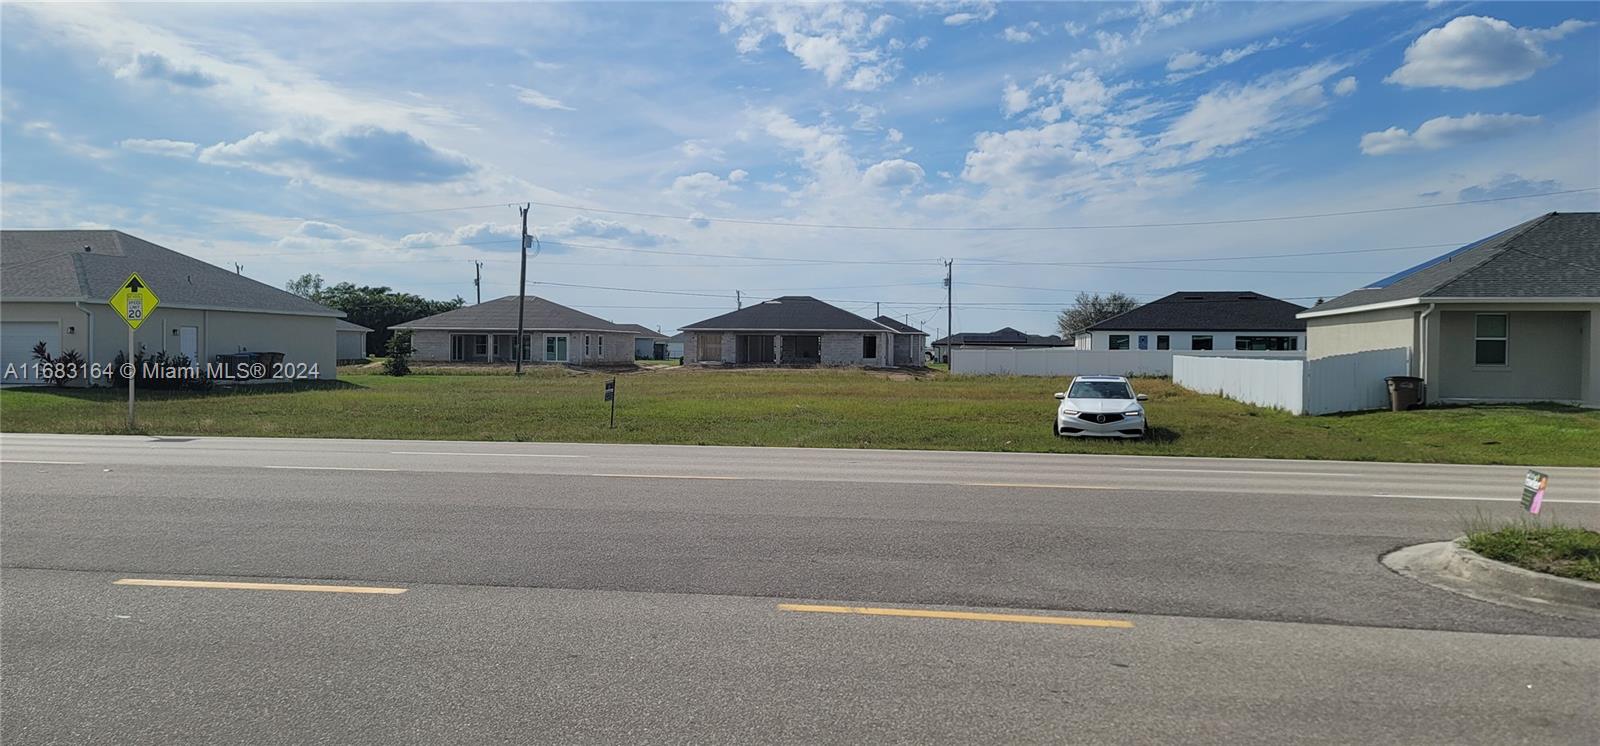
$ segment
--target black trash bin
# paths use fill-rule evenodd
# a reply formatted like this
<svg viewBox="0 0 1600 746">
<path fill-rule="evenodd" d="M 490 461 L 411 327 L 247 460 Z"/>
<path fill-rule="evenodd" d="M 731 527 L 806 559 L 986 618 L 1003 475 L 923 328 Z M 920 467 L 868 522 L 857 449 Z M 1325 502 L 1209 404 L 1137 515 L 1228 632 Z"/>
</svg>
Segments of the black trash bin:
<svg viewBox="0 0 1600 746">
<path fill-rule="evenodd" d="M 1385 378 L 1390 398 L 1391 411 L 1403 411 L 1418 407 L 1422 402 L 1423 378 L 1408 376 L 1391 376 Z"/>
</svg>

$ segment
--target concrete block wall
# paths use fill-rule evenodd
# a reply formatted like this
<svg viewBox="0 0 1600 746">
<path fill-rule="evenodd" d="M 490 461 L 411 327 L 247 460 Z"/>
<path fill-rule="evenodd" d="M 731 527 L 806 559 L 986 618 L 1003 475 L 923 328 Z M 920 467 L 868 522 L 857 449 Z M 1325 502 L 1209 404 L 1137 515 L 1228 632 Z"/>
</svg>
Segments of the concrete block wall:
<svg viewBox="0 0 1600 746">
<path fill-rule="evenodd" d="M 419 361 L 435 361 L 444 362 L 450 360 L 451 348 L 451 333 L 447 331 L 435 330 L 414 330 L 412 337 L 414 352 L 413 359 Z"/>
</svg>

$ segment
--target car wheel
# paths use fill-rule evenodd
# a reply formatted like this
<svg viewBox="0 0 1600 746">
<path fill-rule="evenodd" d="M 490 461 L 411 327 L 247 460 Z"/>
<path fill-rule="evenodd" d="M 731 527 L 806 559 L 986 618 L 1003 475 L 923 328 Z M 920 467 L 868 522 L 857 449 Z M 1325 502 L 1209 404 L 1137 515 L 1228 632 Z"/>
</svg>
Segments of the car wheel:
<svg viewBox="0 0 1600 746">
<path fill-rule="evenodd" d="M 1062 437 L 1060 432 L 1058 428 L 1055 423 L 1052 423 L 1051 432 L 1054 437 L 1058 438 Z"/>
</svg>

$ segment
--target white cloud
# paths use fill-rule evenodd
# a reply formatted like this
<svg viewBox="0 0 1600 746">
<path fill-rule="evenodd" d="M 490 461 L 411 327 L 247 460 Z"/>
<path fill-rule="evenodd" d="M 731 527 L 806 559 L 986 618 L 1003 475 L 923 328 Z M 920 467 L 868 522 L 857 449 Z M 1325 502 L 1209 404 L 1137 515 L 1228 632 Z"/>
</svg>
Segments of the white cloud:
<svg viewBox="0 0 1600 746">
<path fill-rule="evenodd" d="M 1205 54 L 1198 52 L 1185 50 L 1174 54 L 1167 63 L 1166 69 L 1173 72 L 1189 70 L 1204 65 L 1208 58 Z"/>
<path fill-rule="evenodd" d="M 669 241 L 665 235 L 616 221 L 579 215 L 550 226 L 536 228 L 535 233 L 541 240 L 558 241 L 575 238 L 582 239 L 589 238 L 610 240 L 628 245 L 641 247 L 654 246 Z"/>
<path fill-rule="evenodd" d="M 1337 82 L 1332 89 L 1334 94 L 1341 97 L 1350 95 L 1356 92 L 1358 88 L 1358 80 L 1353 76 L 1346 76 Z"/>
<path fill-rule="evenodd" d="M 893 128 L 889 128 L 886 133 L 885 140 L 890 143 L 898 143 L 902 141 L 904 136 L 900 130 Z"/>
<path fill-rule="evenodd" d="M 1514 173 L 1504 173 L 1486 182 L 1461 189 L 1458 193 L 1458 200 L 1477 200 L 1503 198 L 1558 191 L 1564 189 L 1564 183 L 1554 179 L 1533 180 Z"/>
<path fill-rule="evenodd" d="M 1006 117 L 1010 117 L 1028 110 L 1031 106 L 1031 97 L 1029 91 L 1020 87 L 1013 81 L 1008 81 L 1002 93 L 1002 110 Z"/>
<path fill-rule="evenodd" d="M 1239 47 L 1225 49 L 1213 56 L 1193 51 L 1182 51 L 1170 56 L 1166 68 L 1171 73 L 1167 76 L 1169 81 L 1177 81 L 1203 74 L 1224 66 L 1229 65 L 1261 52 L 1276 49 L 1286 45 L 1285 41 L 1275 37 L 1270 40 L 1255 42 Z"/>
<path fill-rule="evenodd" d="M 722 161 L 725 156 L 724 151 L 711 145 L 706 140 L 688 140 L 681 143 L 678 147 L 679 152 L 687 159 L 694 160 L 703 158 L 714 161 Z"/>
<path fill-rule="evenodd" d="M 574 111 L 573 107 L 567 106 L 557 99 L 534 89 L 512 84 L 509 87 L 516 91 L 518 100 L 525 104 L 538 108 L 548 110 L 555 110 Z"/>
<path fill-rule="evenodd" d="M 1030 43 L 1045 34 L 1041 24 L 1037 21 L 1031 21 L 1020 26 L 1008 26 L 1002 31 L 1001 38 L 1008 42 L 1020 44 Z"/>
<path fill-rule="evenodd" d="M 730 179 L 726 180 L 712 173 L 703 171 L 688 175 L 676 177 L 669 190 L 672 194 L 692 200 L 699 200 L 715 198 L 726 192 L 738 189 L 732 182 L 737 180 L 732 178 L 733 174 L 739 174 L 738 180 L 742 180 L 746 174 L 739 169 L 730 174 Z"/>
<path fill-rule="evenodd" d="M 968 181 L 1002 187 L 1053 179 L 1064 174 L 1094 170 L 1096 163 L 1086 144 L 1082 142 L 1083 128 L 1075 122 L 1060 122 L 1037 128 L 1018 129 L 1005 132 L 985 132 L 976 136 L 972 150 L 966 155 L 962 178 Z"/>
<path fill-rule="evenodd" d="M 1220 151 L 1270 134 L 1302 128 L 1315 120 L 1315 114 L 1327 104 L 1321 84 L 1343 69 L 1345 65 L 1325 62 L 1296 70 L 1270 74 L 1245 85 L 1226 84 L 1198 97 L 1190 110 L 1178 118 L 1160 137 L 1160 146 L 1181 151 L 1177 157 L 1181 162 L 1191 162 L 1208 158 Z"/>
<path fill-rule="evenodd" d="M 1540 117 L 1511 114 L 1487 114 L 1475 113 L 1460 117 L 1442 116 L 1426 121 L 1413 132 L 1395 126 L 1383 131 L 1367 133 L 1360 139 L 1360 149 L 1366 155 L 1384 155 L 1419 150 L 1434 150 L 1514 134 L 1540 122 Z"/>
<path fill-rule="evenodd" d="M 185 158 L 194 156 L 198 148 L 196 143 L 166 139 L 151 139 L 131 138 L 122 140 L 118 143 L 119 147 L 125 150 L 146 154 Z"/>
<path fill-rule="evenodd" d="M 240 167 L 293 178 L 324 177 L 339 180 L 370 181 L 398 183 L 440 183 L 466 177 L 479 167 L 464 156 L 435 148 L 410 133 L 371 126 L 361 126 L 326 132 L 260 131 L 238 141 L 213 145 L 200 151 L 199 160 L 208 164 Z"/>
<path fill-rule="evenodd" d="M 79 156 L 96 160 L 110 157 L 113 153 L 109 150 L 89 143 L 81 138 L 68 136 L 61 133 L 53 123 L 47 121 L 39 120 L 25 123 L 21 129 L 25 134 L 43 138 L 65 151 Z"/>
<path fill-rule="evenodd" d="M 863 178 L 868 185 L 878 187 L 899 187 L 908 188 L 921 182 L 924 177 L 924 169 L 917 163 L 901 159 L 893 159 L 880 162 L 866 169 Z"/>
<path fill-rule="evenodd" d="M 1460 16 L 1437 28 L 1431 29 L 1418 38 L 1405 50 L 1403 64 L 1384 80 L 1404 87 L 1435 87 L 1473 90 L 1500 86 L 1527 79 L 1540 69 L 1554 63 L 1559 58 L 1545 49 L 1543 45 L 1594 24 L 1588 21 L 1568 20 L 1547 29 L 1519 28 L 1503 20 L 1481 16 Z"/>
<path fill-rule="evenodd" d="M 222 80 L 217 76 L 206 72 L 196 65 L 179 63 L 158 52 L 150 51 L 142 51 L 133 56 L 132 60 L 116 69 L 115 76 L 120 79 L 137 79 L 162 81 L 175 86 L 191 88 L 204 88 L 216 85 Z"/>
<path fill-rule="evenodd" d="M 898 20 L 890 15 L 870 16 L 863 7 L 843 4 L 810 4 L 794 5 L 729 3 L 722 6 L 724 19 L 720 27 L 723 34 L 737 34 L 736 48 L 743 55 L 758 51 L 769 36 L 780 39 L 785 49 L 798 60 L 803 68 L 821 73 L 829 85 L 862 91 L 874 90 L 893 80 L 900 70 L 901 62 L 888 52 L 905 47 L 904 43 L 892 45 L 879 41 Z"/>
<path fill-rule="evenodd" d="M 997 12 L 996 3 L 991 0 L 977 0 L 973 2 L 963 2 L 955 4 L 961 11 L 946 15 L 943 19 L 943 24 L 947 26 L 960 26 L 992 20 Z"/>
<path fill-rule="evenodd" d="M 733 169 L 728 175 L 726 180 L 730 183 L 738 183 L 744 181 L 748 176 L 748 172 L 742 169 Z"/>
</svg>

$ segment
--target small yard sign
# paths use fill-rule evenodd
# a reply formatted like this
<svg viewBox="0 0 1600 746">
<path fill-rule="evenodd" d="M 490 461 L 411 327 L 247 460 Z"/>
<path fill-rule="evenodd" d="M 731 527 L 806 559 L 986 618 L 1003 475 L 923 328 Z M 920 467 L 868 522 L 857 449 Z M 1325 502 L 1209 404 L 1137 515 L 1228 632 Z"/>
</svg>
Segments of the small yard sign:
<svg viewBox="0 0 1600 746">
<path fill-rule="evenodd" d="M 1548 478 L 1546 474 L 1530 469 L 1525 476 L 1521 504 L 1529 512 L 1536 515 L 1540 511 L 1547 486 Z"/>
<path fill-rule="evenodd" d="M 616 398 L 615 400 L 616 379 L 610 379 L 605 382 L 604 400 L 610 403 L 610 427 L 615 429 Z"/>
</svg>

